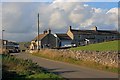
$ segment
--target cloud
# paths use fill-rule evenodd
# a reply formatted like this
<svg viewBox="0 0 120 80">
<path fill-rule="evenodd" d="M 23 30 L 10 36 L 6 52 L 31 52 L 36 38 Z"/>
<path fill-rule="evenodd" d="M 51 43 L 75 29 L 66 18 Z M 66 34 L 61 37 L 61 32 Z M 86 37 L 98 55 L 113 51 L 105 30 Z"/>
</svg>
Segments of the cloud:
<svg viewBox="0 0 120 80">
<path fill-rule="evenodd" d="M 5 33 L 8 35 L 4 36 L 8 39 L 17 40 L 17 41 L 32 40 L 37 34 L 37 15 L 39 12 L 40 16 L 40 30 L 41 34 L 45 29 L 51 28 L 54 33 L 59 32 L 66 32 L 68 28 L 69 25 L 73 26 L 73 28 L 87 29 L 91 29 L 94 26 L 98 26 L 99 29 L 109 29 L 113 30 L 118 29 L 118 21 L 117 16 L 118 18 L 118 11 L 117 13 L 118 8 L 113 8 L 109 10 L 99 8 L 95 8 L 81 2 L 66 2 L 68 3 L 60 2 L 56 2 L 60 0 L 55 0 L 54 2 L 50 3 L 14 3 L 3 3 L 3 24 L 5 31 L 6 29 Z M 14 36 L 14 38 L 12 37 L 10 36 Z"/>
<path fill-rule="evenodd" d="M 53 2 L 51 1 L 56 2 L 119 2 L 119 0 L 1 0 L 1 2 Z"/>
<path fill-rule="evenodd" d="M 37 4 L 29 3 L 3 3 L 2 14 L 3 12 L 2 19 L 2 25 L 4 30 L 5 30 L 4 34 L 11 34 L 11 37 L 10 37 L 7 35 L 5 35 L 5 38 L 8 39 L 14 39 L 12 38 L 14 34 L 19 34 L 17 37 L 16 35 L 16 39 L 18 40 L 18 36 L 19 36 L 19 42 L 21 38 L 26 39 L 21 35 L 20 34 L 21 34 L 25 33 L 23 34 L 26 35 L 26 38 L 27 40 L 32 38 L 27 36 L 28 35 L 30 35 L 34 36 L 33 33 L 35 29 L 38 30 L 35 28 L 33 27 L 36 27 L 35 22 L 34 16 L 35 16 L 37 15 L 33 12 L 36 12 L 36 7 L 35 5 Z"/>
<path fill-rule="evenodd" d="M 113 8 L 109 10 L 100 9 L 92 8 L 94 9 L 94 13 L 91 18 L 87 20 L 84 22 L 84 26 L 88 27 L 87 26 L 89 27 L 90 26 L 94 25 L 93 26 L 95 25 L 98 26 L 99 29 L 107 29 L 111 30 L 109 29 L 114 30 L 118 29 L 118 13 L 116 13 L 118 9 L 119 8 Z"/>
<path fill-rule="evenodd" d="M 117 14 L 118 16 L 118 8 L 114 8 L 110 9 L 107 13 L 107 14 L 111 13 L 109 14 Z"/>
<path fill-rule="evenodd" d="M 55 2 L 119 2 L 119 0 L 52 0 Z"/>
<path fill-rule="evenodd" d="M 48 2 L 52 0 L 50 0 L 1 0 L 1 2 Z"/>
<path fill-rule="evenodd" d="M 38 7 L 37 4 L 29 3 L 4 3 L 3 6 L 3 13 L 2 11 L 3 15 L 2 14 L 3 18 L 3 25 L 5 30 L 10 33 L 28 33 L 32 32 L 34 28 L 32 28 L 36 26 L 35 22 L 36 22 L 37 17 L 36 13 L 37 11 L 38 10 L 34 9 Z"/>
<path fill-rule="evenodd" d="M 88 6 L 84 6 L 83 4 L 81 5 L 77 5 L 72 11 L 69 16 L 70 19 L 73 23 L 78 24 L 79 23 L 80 24 L 84 22 L 89 19 L 92 15 L 93 14 L 93 10 Z"/>
<path fill-rule="evenodd" d="M 50 20 L 49 25 L 55 28 L 60 29 L 66 26 L 67 24 L 64 18 L 64 14 L 63 16 L 62 13 L 58 11 L 54 12 L 50 17 Z M 59 25 L 58 26 L 58 24 L 59 24 Z M 58 27 L 55 27 L 56 26 Z"/>
<path fill-rule="evenodd" d="M 112 24 L 111 25 L 113 24 L 117 30 L 118 28 L 118 18 L 120 18 L 120 16 L 118 14 L 118 8 L 113 8 L 111 9 L 106 13 L 108 17 L 108 21 L 106 21 L 108 25 Z"/>
</svg>

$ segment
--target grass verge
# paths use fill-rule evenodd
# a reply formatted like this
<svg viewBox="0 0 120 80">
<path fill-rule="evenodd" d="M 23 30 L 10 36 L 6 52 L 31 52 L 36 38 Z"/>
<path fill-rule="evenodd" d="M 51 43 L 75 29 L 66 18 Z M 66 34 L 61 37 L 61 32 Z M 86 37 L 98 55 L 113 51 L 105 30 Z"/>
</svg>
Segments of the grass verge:
<svg viewBox="0 0 120 80">
<path fill-rule="evenodd" d="M 63 80 L 63 78 L 59 76 L 52 73 L 46 71 L 44 68 L 40 67 L 35 63 L 34 63 L 30 60 L 26 60 L 18 59 L 13 56 L 7 55 L 2 55 L 3 62 L 2 67 L 3 67 L 2 70 L 2 77 L 3 75 L 2 79 L 5 80 L 48 80 L 46 79 L 53 80 Z"/>
<path fill-rule="evenodd" d="M 119 49 L 118 45 L 120 42 L 120 40 L 116 40 L 114 41 L 102 42 L 103 43 L 92 44 L 84 46 L 82 46 L 75 48 L 71 48 L 71 50 L 83 50 L 96 51 L 118 51 L 119 50 L 120 52 L 120 47 Z"/>
</svg>

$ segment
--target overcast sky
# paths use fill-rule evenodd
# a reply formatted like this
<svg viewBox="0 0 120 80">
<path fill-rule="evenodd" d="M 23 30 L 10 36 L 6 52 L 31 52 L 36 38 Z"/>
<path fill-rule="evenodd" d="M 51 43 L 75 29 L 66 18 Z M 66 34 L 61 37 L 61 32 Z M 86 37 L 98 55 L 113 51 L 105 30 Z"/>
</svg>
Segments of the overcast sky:
<svg viewBox="0 0 120 80">
<path fill-rule="evenodd" d="M 0 8 L 0 13 L 1 11 L 2 13 L 2 24 L 4 31 L 5 29 L 4 35 L 4 39 L 12 40 L 17 41 L 31 41 L 37 34 L 37 15 L 39 12 L 40 16 L 40 33 L 41 33 L 46 29 L 51 28 L 53 33 L 58 33 L 58 32 L 62 33 L 66 33 L 67 30 L 70 25 L 74 28 L 77 29 L 90 29 L 94 26 L 97 26 L 99 30 L 100 29 L 110 30 L 114 30 L 118 29 L 118 3 L 116 2 L 75 2 L 56 2 L 61 0 L 53 0 L 55 1 L 50 0 L 47 2 L 49 0 L 46 0 L 46 2 L 11 2 L 4 0 L 7 2 L 2 3 L 2 11 Z M 0 20 L 1 18 L 1 13 L 0 14 Z M 14 1 L 16 0 L 12 0 Z"/>
</svg>

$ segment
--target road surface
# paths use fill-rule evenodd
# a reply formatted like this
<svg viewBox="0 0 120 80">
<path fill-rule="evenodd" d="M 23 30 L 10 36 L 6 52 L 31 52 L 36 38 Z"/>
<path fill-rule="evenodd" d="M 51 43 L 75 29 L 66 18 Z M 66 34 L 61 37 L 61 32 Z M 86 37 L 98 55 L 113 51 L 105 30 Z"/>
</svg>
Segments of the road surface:
<svg viewBox="0 0 120 80">
<path fill-rule="evenodd" d="M 118 78 L 118 74 L 113 73 L 109 72 L 102 71 L 88 68 L 75 65 L 62 62 L 55 61 L 47 59 L 41 58 L 36 56 L 30 55 L 32 54 L 22 53 L 13 53 L 15 57 L 16 56 L 18 58 L 26 59 L 30 59 L 34 62 L 38 64 L 40 66 L 45 68 L 49 71 L 62 76 L 62 77 L 69 78 Z"/>
</svg>

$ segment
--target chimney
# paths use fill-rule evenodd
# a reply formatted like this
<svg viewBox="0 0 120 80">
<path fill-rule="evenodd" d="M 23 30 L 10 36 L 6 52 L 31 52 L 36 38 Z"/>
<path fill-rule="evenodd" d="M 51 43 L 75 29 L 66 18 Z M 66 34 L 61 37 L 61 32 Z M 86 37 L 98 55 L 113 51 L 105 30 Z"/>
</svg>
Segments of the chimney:
<svg viewBox="0 0 120 80">
<path fill-rule="evenodd" d="M 45 31 L 42 33 L 46 34 L 47 32 L 47 30 L 43 30 Z"/>
<path fill-rule="evenodd" d="M 51 34 L 51 29 L 49 27 L 48 34 Z"/>
<path fill-rule="evenodd" d="M 44 30 L 44 32 L 42 33 L 47 34 L 51 34 L 51 29 L 49 28 L 48 30 Z"/>
<path fill-rule="evenodd" d="M 69 26 L 69 30 L 73 29 L 72 28 L 72 26 Z"/>
<path fill-rule="evenodd" d="M 95 25 L 93 28 L 94 31 L 97 31 L 97 27 Z"/>
</svg>

